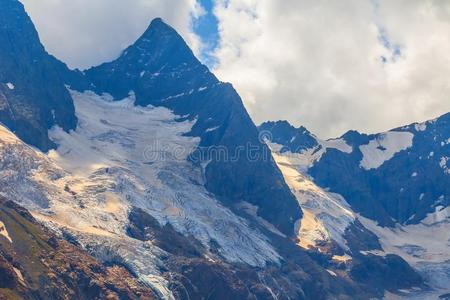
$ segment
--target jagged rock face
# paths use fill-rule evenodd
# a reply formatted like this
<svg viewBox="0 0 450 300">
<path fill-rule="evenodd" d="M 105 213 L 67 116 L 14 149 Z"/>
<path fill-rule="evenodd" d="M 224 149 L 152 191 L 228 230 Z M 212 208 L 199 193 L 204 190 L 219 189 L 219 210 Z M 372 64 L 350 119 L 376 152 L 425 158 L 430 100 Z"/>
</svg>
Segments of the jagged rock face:
<svg viewBox="0 0 450 300">
<path fill-rule="evenodd" d="M 7 239 L 5 234 L 0 234 L 0 298 L 3 296 L 9 299 L 19 298 L 24 299 L 155 299 L 154 294 L 151 290 L 143 286 L 125 269 L 119 266 L 112 266 L 106 267 L 78 248 L 55 236 L 38 224 L 27 211 L 13 202 L 0 198 L 0 217 L 3 233 L 7 232 Z"/>
<path fill-rule="evenodd" d="M 384 257 L 373 255 L 369 255 L 365 256 L 362 256 L 363 260 L 354 266 L 351 271 L 351 276 L 359 281 L 363 282 L 369 286 L 383 286 L 390 290 L 397 290 L 403 288 L 408 288 L 412 286 L 419 286 L 422 282 L 422 278 L 402 259 L 398 256 L 394 255 L 388 255 Z"/>
<path fill-rule="evenodd" d="M 258 128 L 260 132 L 269 134 L 266 138 L 270 140 L 271 142 L 283 145 L 286 148 L 281 149 L 281 153 L 293 149 L 298 152 L 316 147 L 318 143 L 315 136 L 313 136 L 304 126 L 296 128 L 290 124 L 286 121 L 281 121 L 273 122 L 269 121 L 262 124 Z"/>
<path fill-rule="evenodd" d="M 298 171 L 304 174 L 317 185 L 344 196 L 353 211 L 360 213 L 353 224 L 348 226 L 343 237 L 347 243 L 353 262 L 350 272 L 352 278 L 371 287 L 381 285 L 388 287 L 392 284 L 400 288 L 403 283 L 416 284 L 422 279 L 437 292 L 431 292 L 427 295 L 415 296 L 429 299 L 435 299 L 440 290 L 449 291 L 449 253 L 448 248 L 450 216 L 449 197 L 450 179 L 448 169 L 448 158 L 450 154 L 450 130 L 449 125 L 450 113 L 439 118 L 419 124 L 413 124 L 375 135 L 365 135 L 351 130 L 340 138 L 324 141 L 316 138 L 318 146 L 312 147 L 289 148 L 292 137 L 286 130 L 282 134 L 272 131 L 274 143 L 270 146 L 282 149 L 287 161 L 295 165 Z M 409 268 L 408 264 L 415 269 L 419 276 Z M 400 272 L 405 272 L 401 277 L 396 277 Z M 305 215 L 310 211 L 304 207 Z"/>
<path fill-rule="evenodd" d="M 425 218 L 427 214 L 435 211 L 438 206 L 447 207 L 450 203 L 450 172 L 448 172 L 448 157 L 450 157 L 450 131 L 449 114 L 436 120 L 421 124 L 415 124 L 402 128 L 396 129 L 386 134 L 380 134 L 367 137 L 353 133 L 352 137 L 344 135 L 344 139 L 353 146 L 354 152 L 350 154 L 345 154 L 337 152 L 330 153 L 317 162 L 311 170 L 311 174 L 318 182 L 342 194 L 352 205 L 355 209 L 371 219 L 377 220 L 380 224 L 391 226 L 396 222 L 407 224 L 416 224 Z M 383 160 L 383 155 L 391 150 L 389 148 L 396 147 L 395 142 L 390 142 L 389 137 L 393 132 L 400 133 L 400 137 L 409 135 L 412 139 L 389 159 Z M 338 174 L 340 178 L 339 182 L 331 177 Z M 369 142 L 359 142 L 365 139 Z M 397 139 L 397 143 L 402 142 Z M 377 160 L 377 156 L 382 158 Z"/>
<path fill-rule="evenodd" d="M 274 241 L 284 253 L 284 257 L 289 257 L 289 261 L 282 262 L 280 266 L 272 265 L 263 269 L 250 267 L 243 264 L 232 264 L 219 260 L 215 260 L 203 255 L 206 251 L 201 244 L 196 241 L 194 237 L 186 237 L 178 233 L 168 224 L 162 226 L 152 217 L 143 210 L 133 207 L 130 212 L 129 217 L 128 234 L 132 237 L 144 241 L 151 241 L 166 252 L 168 256 L 164 258 L 167 270 L 164 274 L 170 281 L 170 288 L 173 292 L 176 299 L 309 299 L 331 299 L 337 297 L 341 299 L 348 299 L 349 295 L 353 295 L 354 299 L 365 299 L 378 292 L 373 287 L 369 287 L 366 292 L 344 280 L 330 280 L 323 270 L 304 252 L 286 240 L 279 237 Z"/>
<path fill-rule="evenodd" d="M 56 124 L 67 130 L 75 128 L 77 120 L 74 114 L 74 108 L 71 98 L 64 85 L 61 72 L 65 66 L 47 53 L 39 40 L 38 35 L 29 17 L 25 12 L 21 3 L 16 0 L 0 0 L 0 122 L 4 123 L 25 141 L 45 151 L 55 146 L 48 138 L 47 129 Z"/>
<path fill-rule="evenodd" d="M 321 265 L 329 270 L 337 270 L 350 274 L 353 280 L 365 286 L 365 290 L 370 291 L 376 294 L 380 287 L 393 291 L 399 288 L 404 288 L 421 285 L 422 279 L 408 264 L 405 260 L 397 255 L 384 256 L 383 249 L 377 236 L 362 225 L 358 218 L 342 196 L 328 192 L 318 186 L 305 174 L 301 174 L 302 160 L 295 156 L 284 147 L 273 143 L 268 143 L 272 149 L 272 153 L 287 183 L 303 210 L 304 216 L 298 225 L 298 245 L 312 254 Z M 317 140 L 317 145 L 323 145 L 328 147 L 335 146 L 339 147 L 339 143 L 326 143 Z M 284 253 L 290 246 L 284 245 L 283 250 L 279 249 L 280 253 Z M 402 282 L 400 278 L 408 278 L 411 280 Z M 376 272 L 367 271 L 370 269 L 379 270 Z M 398 281 L 393 281 L 394 276 Z"/>
<path fill-rule="evenodd" d="M 86 77 L 71 82 L 72 87 L 80 89 L 92 89 L 98 93 L 110 93 L 118 101 L 133 91 L 136 97 L 136 104 L 143 106 L 164 106 L 187 119 L 196 121 L 190 134 L 201 138 L 200 148 L 191 156 L 194 163 L 207 163 L 205 174 L 207 179 L 206 188 L 226 203 L 246 201 L 259 207 L 258 214 L 290 236 L 293 232 L 294 224 L 301 216 L 301 210 L 284 182 L 280 173 L 273 161 L 267 146 L 258 139 L 258 132 L 246 111 L 239 96 L 230 84 L 220 83 L 210 71 L 199 62 L 183 40 L 174 30 L 159 19 L 155 19 L 146 32 L 116 60 L 91 69 L 86 72 Z"/>
<path fill-rule="evenodd" d="M 332 191 L 341 194 L 351 205 L 353 209 L 361 214 L 378 222 L 382 225 L 393 226 L 396 222 L 404 224 L 416 224 L 439 207 L 447 207 L 450 203 L 450 113 L 437 119 L 420 124 L 414 124 L 375 135 L 365 135 L 352 130 L 339 138 L 352 148 L 346 152 L 339 149 L 329 149 L 315 160 L 308 166 L 308 172 L 320 186 L 327 187 Z M 284 146 L 292 152 L 297 153 L 303 153 L 305 148 L 313 151 L 318 147 L 311 147 L 309 142 L 303 146 L 291 148 L 290 138 L 294 135 L 290 133 L 283 137 L 276 131 L 272 131 L 276 142 Z M 300 127 L 299 132 L 304 132 Z"/>
</svg>

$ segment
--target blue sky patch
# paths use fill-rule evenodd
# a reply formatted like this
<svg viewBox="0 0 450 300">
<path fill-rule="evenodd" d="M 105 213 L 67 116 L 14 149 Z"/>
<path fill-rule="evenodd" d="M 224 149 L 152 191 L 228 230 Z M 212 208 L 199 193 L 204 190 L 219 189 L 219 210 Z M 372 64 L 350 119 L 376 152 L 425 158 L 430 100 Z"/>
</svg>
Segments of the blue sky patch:
<svg viewBox="0 0 450 300">
<path fill-rule="evenodd" d="M 199 0 L 199 2 L 205 10 L 205 14 L 198 18 L 194 20 L 194 31 L 201 39 L 204 46 L 202 50 L 201 57 L 202 62 L 210 67 L 214 66 L 216 62 L 216 58 L 212 54 L 214 50 L 218 47 L 219 42 L 218 25 L 218 21 L 213 11 L 214 9 L 214 0 Z"/>
<path fill-rule="evenodd" d="M 399 57 L 401 57 L 402 54 L 400 46 L 396 44 L 392 43 L 388 36 L 387 32 L 383 28 L 379 28 L 379 34 L 378 38 L 380 43 L 388 50 L 392 53 L 391 54 L 390 60 L 395 63 Z M 381 60 L 383 64 L 387 63 L 388 62 L 388 58 L 384 56 L 381 56 Z"/>
</svg>

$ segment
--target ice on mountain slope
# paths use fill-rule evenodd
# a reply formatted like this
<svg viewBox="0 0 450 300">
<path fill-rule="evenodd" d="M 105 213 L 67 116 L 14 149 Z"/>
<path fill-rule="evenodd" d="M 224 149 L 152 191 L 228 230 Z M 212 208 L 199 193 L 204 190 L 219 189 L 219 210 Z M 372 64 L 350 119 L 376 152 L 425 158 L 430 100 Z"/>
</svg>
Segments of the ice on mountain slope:
<svg viewBox="0 0 450 300">
<path fill-rule="evenodd" d="M 299 153 L 294 153 L 290 151 L 283 151 L 283 156 L 288 156 L 290 161 L 294 163 L 295 165 L 301 172 L 306 173 L 309 168 L 312 167 L 315 162 L 320 160 L 323 155 L 325 154 L 328 149 L 335 149 L 345 153 L 353 153 L 353 147 L 347 144 L 344 139 L 338 139 L 322 140 L 316 139 L 319 145 L 309 149 L 304 150 Z M 270 143 L 270 146 L 274 151 L 279 152 L 283 149 L 285 150 L 282 145 L 274 143 Z"/>
<path fill-rule="evenodd" d="M 162 253 L 161 249 L 152 245 L 147 245 L 143 251 L 145 244 L 127 237 L 123 234 L 127 219 L 127 212 L 108 214 L 108 209 L 100 203 L 102 198 L 100 191 L 105 190 L 106 185 L 102 182 L 90 183 L 82 181 L 78 178 L 67 173 L 60 168 L 43 153 L 25 144 L 6 128 L 0 125 L 0 192 L 3 196 L 28 208 L 34 217 L 58 233 L 67 232 L 76 236 L 79 242 L 89 250 L 93 250 L 98 244 L 102 245 L 103 253 L 90 252 L 104 261 L 118 261 L 128 266 L 146 282 L 160 292 L 161 299 L 173 299 L 172 293 L 167 293 L 167 283 L 160 273 L 159 268 L 162 264 L 153 253 Z M 131 254 L 139 252 L 135 257 Z M 128 255 L 124 255 L 128 249 Z"/>
<path fill-rule="evenodd" d="M 273 156 L 284 177 L 286 182 L 297 199 L 304 213 L 303 217 L 298 225 L 298 231 L 299 245 L 304 248 L 317 247 L 318 242 L 328 242 L 332 240 L 338 244 L 343 250 L 348 250 L 344 236 L 345 232 L 349 225 L 354 222 L 355 216 L 343 198 L 339 195 L 327 192 L 313 183 L 307 176 L 303 175 L 300 171 L 304 165 L 298 165 L 297 157 L 292 158 L 289 154 L 277 152 L 281 145 L 269 144 L 271 148 Z"/>
<path fill-rule="evenodd" d="M 424 123 L 418 123 L 414 124 L 414 126 L 415 130 L 419 132 L 424 131 L 426 131 L 427 127 L 427 122 L 422 122 Z"/>
<path fill-rule="evenodd" d="M 150 243 L 134 240 L 126 236 L 129 207 L 136 206 L 144 209 L 162 224 L 171 223 L 175 229 L 184 234 L 196 237 L 208 249 L 211 244 L 219 245 L 219 255 L 231 262 L 245 263 L 254 266 L 263 266 L 268 262 L 279 262 L 279 256 L 264 236 L 248 226 L 247 222 L 220 204 L 204 187 L 203 169 L 194 165 L 186 160 L 187 155 L 198 145 L 200 139 L 183 135 L 191 130 L 193 122 L 178 122 L 177 117 L 165 108 L 135 107 L 133 96 L 121 101 L 113 102 L 107 95 L 99 96 L 90 92 L 82 93 L 72 92 L 79 121 L 78 129 L 67 133 L 56 127 L 50 131 L 50 138 L 59 145 L 57 150 L 50 151 L 48 155 L 26 145 L 7 129 L 0 125 L 0 189 L 5 196 L 29 208 L 37 219 L 59 232 L 68 232 L 76 237 L 86 249 L 100 249 L 93 254 L 106 257 L 110 256 L 124 263 L 144 280 L 160 291 L 163 298 L 170 299 L 171 295 L 167 293 L 167 283 L 160 273 L 161 250 Z M 214 254 L 207 254 L 211 257 L 219 257 Z"/>
<path fill-rule="evenodd" d="M 395 154 L 412 146 L 413 142 L 414 135 L 409 132 L 391 131 L 379 135 L 374 139 L 370 141 L 368 145 L 361 145 L 359 148 L 363 155 L 363 157 L 359 165 L 366 170 L 375 169 L 379 167 L 389 160 L 393 158 Z"/>
<path fill-rule="evenodd" d="M 81 186 L 98 183 L 102 186 L 109 187 L 111 193 L 120 199 L 119 203 L 135 206 L 145 209 L 162 224 L 169 222 L 181 233 L 194 236 L 207 247 L 214 240 L 221 246 L 221 255 L 230 261 L 246 263 L 255 266 L 263 266 L 267 261 L 278 262 L 278 255 L 262 235 L 249 229 L 246 222 L 221 205 L 204 188 L 202 169 L 187 161 L 187 157 L 198 145 L 200 139 L 183 135 L 191 130 L 193 123 L 188 121 L 178 122 L 175 117 L 168 109 L 160 107 L 135 107 L 133 95 L 121 101 L 112 102 L 91 92 L 83 93 L 71 92 L 74 99 L 79 125 L 77 129 L 69 134 L 55 127 L 50 133 L 50 138 L 59 145 L 58 150 L 49 152 L 49 156 L 66 170 L 79 178 Z M 88 190 L 89 195 L 96 192 Z"/>
<path fill-rule="evenodd" d="M 64 176 L 64 172 L 53 164 L 44 154 L 25 144 L 6 128 L 0 125 L 0 194 L 12 200 L 15 200 L 32 210 L 45 209 L 49 207 L 51 196 L 56 196 L 60 193 L 60 189 L 54 182 Z"/>
<path fill-rule="evenodd" d="M 450 175 L 450 169 L 449 164 L 450 158 L 443 156 L 445 157 L 441 157 L 439 164 L 440 166 L 443 170 L 446 175 Z"/>
<path fill-rule="evenodd" d="M 353 150 L 352 146 L 348 145 L 345 140 L 341 139 L 337 138 L 339 139 L 319 140 L 319 144 L 322 145 L 323 148 L 328 149 L 336 149 L 342 152 L 347 153 L 351 153 Z"/>
<path fill-rule="evenodd" d="M 442 294 L 450 292 L 450 207 L 444 208 L 441 206 L 436 208 L 435 212 L 427 216 L 421 223 L 412 225 L 402 226 L 398 225 L 394 228 L 382 227 L 378 226 L 376 222 L 360 216 L 358 218 L 365 227 L 374 233 L 379 237 L 384 253 L 390 253 L 398 255 L 404 259 L 422 275 L 430 286 Z M 436 299 L 434 298 L 419 298 L 416 299 Z"/>
</svg>

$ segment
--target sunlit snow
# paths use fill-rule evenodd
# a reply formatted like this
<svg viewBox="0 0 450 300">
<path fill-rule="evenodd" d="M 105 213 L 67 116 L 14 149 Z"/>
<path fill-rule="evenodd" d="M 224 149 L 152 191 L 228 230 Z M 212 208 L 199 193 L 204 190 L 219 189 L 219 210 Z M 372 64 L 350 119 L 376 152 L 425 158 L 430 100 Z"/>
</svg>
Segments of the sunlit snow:
<svg viewBox="0 0 450 300">
<path fill-rule="evenodd" d="M 283 152 L 283 156 L 289 157 L 289 160 L 302 172 L 306 173 L 309 168 L 312 167 L 315 162 L 320 160 L 322 156 L 326 153 L 328 149 L 335 149 L 342 152 L 347 153 L 352 153 L 353 147 L 347 144 L 344 139 L 338 139 L 322 140 L 316 139 L 319 145 L 313 148 L 308 149 L 304 150 L 300 153 L 294 153 L 289 151 Z M 270 148 L 276 152 L 279 152 L 284 146 L 279 144 L 273 143 L 269 143 Z"/>
<path fill-rule="evenodd" d="M 339 195 L 327 192 L 315 184 L 306 176 L 302 174 L 299 170 L 302 166 L 297 165 L 297 158 L 292 159 L 287 153 L 280 154 L 271 143 L 272 154 L 286 181 L 291 190 L 298 200 L 304 214 L 298 225 L 298 231 L 299 245 L 304 248 L 317 247 L 319 242 L 334 241 L 344 250 L 348 250 L 344 237 L 345 231 L 350 224 L 355 220 L 355 216 L 344 199 Z"/>
<path fill-rule="evenodd" d="M 409 132 L 391 131 L 379 135 L 374 139 L 370 141 L 368 145 L 361 145 L 359 148 L 363 155 L 363 157 L 359 165 L 366 170 L 375 169 L 383 165 L 387 161 L 393 158 L 395 154 L 412 146 L 413 142 L 414 135 Z"/>
<path fill-rule="evenodd" d="M 160 274 L 162 264 L 157 257 L 163 257 L 162 250 L 148 242 L 141 242 L 127 237 L 126 230 L 129 208 L 135 206 L 144 209 L 162 224 L 170 223 L 179 233 L 196 237 L 208 250 L 213 240 L 218 246 L 219 254 L 207 253 L 211 257 L 221 257 L 230 262 L 243 263 L 262 268 L 267 262 L 278 263 L 279 256 L 265 236 L 249 226 L 246 220 L 236 215 L 212 196 L 204 186 L 204 171 L 201 166 L 196 166 L 185 159 L 199 143 L 199 138 L 186 136 L 196 121 L 177 121 L 178 117 L 169 110 L 161 107 L 135 107 L 133 95 L 121 101 L 113 102 L 109 95 L 100 96 L 91 92 L 79 93 L 71 91 L 79 121 L 77 129 L 68 133 L 57 127 L 51 128 L 50 137 L 58 146 L 57 150 L 51 150 L 47 155 L 23 143 L 10 131 L 0 125 L 0 189 L 3 195 L 29 208 L 35 217 L 57 231 L 63 230 L 75 235 L 81 244 L 98 257 L 106 260 L 111 257 L 118 257 L 143 280 L 158 290 L 164 299 L 173 299 L 167 288 L 168 283 Z"/>
<path fill-rule="evenodd" d="M 394 228 L 391 228 L 378 226 L 376 222 L 360 216 L 358 218 L 364 226 L 377 235 L 385 253 L 391 253 L 399 255 L 420 272 L 430 286 L 439 291 L 439 295 L 445 292 L 450 292 L 450 254 L 449 250 L 450 244 L 450 208 L 437 207 L 435 212 L 430 214 L 419 224 L 403 226 L 398 225 Z M 429 299 L 420 297 L 416 299 Z"/>
</svg>

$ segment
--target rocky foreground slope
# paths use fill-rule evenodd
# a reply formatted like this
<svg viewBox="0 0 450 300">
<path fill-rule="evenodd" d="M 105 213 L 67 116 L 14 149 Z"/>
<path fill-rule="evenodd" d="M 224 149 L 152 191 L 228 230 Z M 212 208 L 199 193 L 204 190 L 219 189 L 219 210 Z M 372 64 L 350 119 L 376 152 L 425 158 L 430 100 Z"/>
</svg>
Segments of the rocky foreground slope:
<svg viewBox="0 0 450 300">
<path fill-rule="evenodd" d="M 53 234 L 34 219 L 28 211 L 13 202 L 0 197 L 0 299 L 155 299 L 154 294 L 151 289 L 143 285 L 122 266 L 113 264 L 106 266 L 75 246 Z"/>
</svg>

